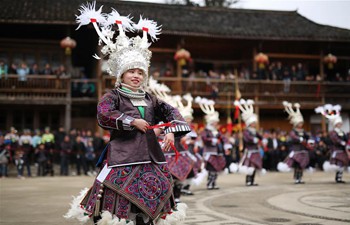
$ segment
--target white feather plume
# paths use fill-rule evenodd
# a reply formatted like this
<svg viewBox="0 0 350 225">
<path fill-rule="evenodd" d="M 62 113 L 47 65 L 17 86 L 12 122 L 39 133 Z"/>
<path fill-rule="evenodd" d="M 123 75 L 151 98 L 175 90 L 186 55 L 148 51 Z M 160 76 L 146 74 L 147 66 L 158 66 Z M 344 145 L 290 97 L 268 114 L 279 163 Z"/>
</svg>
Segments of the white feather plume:
<svg viewBox="0 0 350 225">
<path fill-rule="evenodd" d="M 81 26 L 86 25 L 88 25 L 91 21 L 91 19 L 96 19 L 97 22 L 103 24 L 107 23 L 106 22 L 106 19 L 104 14 L 100 12 L 102 12 L 102 5 L 96 12 L 96 1 L 93 2 L 81 5 L 79 9 L 80 15 L 76 15 L 76 21 L 79 25 L 77 29 L 75 30 L 78 30 Z"/>
<path fill-rule="evenodd" d="M 90 218 L 86 213 L 84 209 L 82 208 L 80 204 L 84 197 L 87 193 L 88 192 L 88 188 L 86 188 L 82 190 L 81 191 L 77 197 L 74 197 L 73 195 L 73 199 L 69 206 L 71 206 L 69 210 L 63 217 L 67 219 L 77 219 L 81 222 L 86 223 Z"/>
<path fill-rule="evenodd" d="M 143 28 L 147 28 L 148 29 L 147 33 L 150 35 L 153 42 L 157 40 L 158 40 L 157 35 L 161 34 L 161 26 L 157 26 L 157 24 L 155 21 L 146 19 L 143 19 L 141 15 L 138 23 L 134 25 L 134 28 L 138 30 L 143 30 Z"/>
<path fill-rule="evenodd" d="M 98 60 L 102 59 L 96 54 L 92 56 L 94 57 L 93 58 L 97 59 Z"/>
<path fill-rule="evenodd" d="M 122 16 L 113 8 L 112 7 L 112 12 L 107 15 L 107 21 L 105 25 L 108 26 L 112 25 L 116 23 L 116 21 L 121 21 L 121 24 L 123 31 L 127 31 L 132 32 L 136 29 L 134 27 L 134 23 L 131 19 L 130 15 L 126 16 Z M 121 30 L 120 32 L 122 32 Z"/>
</svg>

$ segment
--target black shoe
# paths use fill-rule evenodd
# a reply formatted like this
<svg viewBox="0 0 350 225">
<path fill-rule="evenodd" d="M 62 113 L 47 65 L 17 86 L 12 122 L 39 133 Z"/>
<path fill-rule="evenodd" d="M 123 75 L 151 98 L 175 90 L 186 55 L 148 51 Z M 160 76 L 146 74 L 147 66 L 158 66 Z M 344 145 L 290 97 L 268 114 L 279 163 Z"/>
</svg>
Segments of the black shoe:
<svg viewBox="0 0 350 225">
<path fill-rule="evenodd" d="M 336 180 L 336 183 L 347 183 L 345 181 L 341 180 Z"/>
<path fill-rule="evenodd" d="M 220 187 L 216 186 L 214 186 L 213 189 L 216 190 L 220 189 Z"/>
<path fill-rule="evenodd" d="M 247 182 L 246 185 L 247 186 L 258 186 L 258 184 L 256 183 Z"/>
</svg>

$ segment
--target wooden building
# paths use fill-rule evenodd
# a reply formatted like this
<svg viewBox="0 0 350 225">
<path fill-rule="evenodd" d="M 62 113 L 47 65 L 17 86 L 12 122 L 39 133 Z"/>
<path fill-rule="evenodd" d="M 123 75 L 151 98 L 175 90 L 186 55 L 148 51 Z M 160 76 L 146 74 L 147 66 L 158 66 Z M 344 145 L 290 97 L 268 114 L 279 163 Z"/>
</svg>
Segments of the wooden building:
<svg viewBox="0 0 350 225">
<path fill-rule="evenodd" d="M 186 91 L 191 91 L 192 95 L 197 95 L 210 97 L 211 93 L 207 83 L 216 84 L 219 90 L 216 102 L 222 118 L 226 118 L 232 107 L 230 103 L 234 98 L 235 89 L 234 80 L 229 80 L 183 77 L 177 71 L 177 65 L 173 57 L 178 48 L 185 48 L 190 52 L 193 60 L 187 69 L 197 72 L 219 71 L 224 73 L 247 70 L 252 74 L 258 69 L 254 57 L 259 51 L 269 55 L 270 63 L 279 61 L 288 66 L 302 62 L 311 74 L 320 76 L 323 81 L 292 81 L 289 93 L 283 91 L 283 81 L 272 80 L 239 80 L 239 87 L 243 98 L 252 98 L 257 102 L 256 110 L 261 120 L 261 127 L 267 129 L 274 127 L 285 129 L 290 128 L 281 104 L 282 100 L 297 101 L 301 103 L 307 129 L 320 130 L 321 117 L 314 114 L 313 110 L 316 106 L 326 103 L 339 104 L 343 106 L 344 118 L 349 118 L 350 102 L 350 82 L 333 82 L 332 76 L 340 75 L 345 81 L 349 75 L 350 65 L 350 30 L 316 24 L 294 11 L 289 12 L 197 7 L 105 0 L 97 3 L 98 8 L 103 3 L 103 11 L 109 12 L 111 7 L 115 8 L 123 15 L 131 14 L 136 22 L 140 14 L 162 24 L 162 34 L 159 41 L 153 44 L 151 49 L 153 53 L 151 73 L 158 72 L 162 75 L 167 71 L 174 76 L 158 78 L 173 88 L 175 94 L 182 94 Z M 54 129 L 64 125 L 67 130 L 72 127 L 90 129 L 96 129 L 96 105 L 98 97 L 114 84 L 110 78 L 103 75 L 101 64 L 91 57 L 98 52 L 98 38 L 92 26 L 86 26 L 76 30 L 75 16 L 80 5 L 86 2 L 79 0 L 62 0 L 58 1 L 40 0 L 32 1 L 28 0 L 18 1 L 3 0 L 0 9 L 0 27 L 3 32 L 0 37 L 0 57 L 9 67 L 13 63 L 18 64 L 24 61 L 30 66 L 36 62 L 42 69 L 48 62 L 54 68 L 62 64 L 69 68 L 73 77 L 59 79 L 55 76 L 30 75 L 25 84 L 19 82 L 16 75 L 10 75 L 6 81 L 3 76 L 0 82 L 0 131 L 14 125 L 18 129 L 28 128 L 32 129 L 50 126 Z M 64 50 L 60 47 L 60 41 L 68 36 L 76 40 L 77 44 L 71 55 L 66 55 Z M 332 69 L 328 69 L 322 60 L 330 52 L 339 59 Z M 88 95 L 76 93 L 76 89 L 88 84 L 96 89 Z M 196 121 L 201 122 L 202 113 L 195 104 Z"/>
</svg>

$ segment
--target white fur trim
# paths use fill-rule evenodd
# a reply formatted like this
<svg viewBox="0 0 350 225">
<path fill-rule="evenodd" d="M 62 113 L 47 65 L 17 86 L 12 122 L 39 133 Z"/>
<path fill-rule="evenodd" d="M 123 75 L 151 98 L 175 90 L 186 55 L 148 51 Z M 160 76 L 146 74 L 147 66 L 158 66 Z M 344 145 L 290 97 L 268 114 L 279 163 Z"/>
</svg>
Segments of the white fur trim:
<svg viewBox="0 0 350 225">
<path fill-rule="evenodd" d="M 167 214 L 165 219 L 159 218 L 159 219 L 156 223 L 156 225 L 176 225 L 180 222 L 185 220 L 186 216 L 187 205 L 184 203 L 178 203 L 176 207 L 176 210 L 172 210 L 172 212 L 171 214 Z"/>
<path fill-rule="evenodd" d="M 88 192 L 88 188 L 84 188 L 86 189 L 81 190 L 78 196 L 76 197 L 72 196 L 73 198 L 72 202 L 70 204 L 71 208 L 68 211 L 63 217 L 67 219 L 77 219 L 81 222 L 86 223 L 90 218 L 86 213 L 84 209 L 83 208 L 82 209 L 80 204 L 84 197 L 87 193 Z"/>
<path fill-rule="evenodd" d="M 267 172 L 266 169 L 262 168 L 259 172 L 260 175 L 266 175 Z"/>
<path fill-rule="evenodd" d="M 114 215 L 113 215 L 108 211 L 103 211 L 101 215 L 101 219 L 97 222 L 97 225 L 134 225 L 134 222 L 125 220 L 126 219 L 120 219 Z"/>
<path fill-rule="evenodd" d="M 329 161 L 325 161 L 323 165 L 323 170 L 326 172 L 335 172 L 339 170 L 339 166 L 338 166 L 334 164 L 330 164 L 330 163 Z"/>
<path fill-rule="evenodd" d="M 208 174 L 207 170 L 203 169 L 202 168 L 201 172 L 196 175 L 196 177 L 191 180 L 191 183 L 196 186 L 198 186 L 204 181 Z"/>
<path fill-rule="evenodd" d="M 281 172 L 290 172 L 291 170 L 291 169 L 287 164 L 283 162 L 279 162 L 277 166 L 278 171 Z"/>
<path fill-rule="evenodd" d="M 255 168 L 253 167 L 249 167 L 242 165 L 240 165 L 238 170 L 239 172 L 240 173 L 248 175 L 252 175 L 254 172 Z"/>
<path fill-rule="evenodd" d="M 235 163 L 231 163 L 229 166 L 230 172 L 235 173 L 237 173 L 239 168 L 238 169 L 238 165 Z"/>
</svg>

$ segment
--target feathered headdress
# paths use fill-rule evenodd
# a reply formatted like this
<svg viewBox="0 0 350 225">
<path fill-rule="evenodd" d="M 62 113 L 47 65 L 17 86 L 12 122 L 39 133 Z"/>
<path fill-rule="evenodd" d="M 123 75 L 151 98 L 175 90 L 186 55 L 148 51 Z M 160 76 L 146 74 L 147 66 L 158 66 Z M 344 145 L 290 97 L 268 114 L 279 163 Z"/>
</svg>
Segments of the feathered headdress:
<svg viewBox="0 0 350 225">
<path fill-rule="evenodd" d="M 117 79 L 117 83 L 120 83 L 122 74 L 128 70 L 137 68 L 143 70 L 145 77 L 145 83 L 148 79 L 148 70 L 152 53 L 148 49 L 151 43 L 148 43 L 148 34 L 153 42 L 159 38 L 155 37 L 160 34 L 161 26 L 157 26 L 156 22 L 151 20 L 145 19 L 140 16 L 140 20 L 137 24 L 133 23 L 129 16 L 121 16 L 116 10 L 112 8 L 112 12 L 108 14 L 102 13 L 102 6 L 96 11 L 96 1 L 81 6 L 79 10 L 81 14 L 76 16 L 76 20 L 79 25 L 77 29 L 84 25 L 88 25 L 91 21 L 100 39 L 98 44 L 103 45 L 101 52 L 105 58 L 108 56 L 107 65 L 108 66 L 107 71 L 111 76 L 115 76 Z M 143 30 L 143 37 L 138 36 L 131 38 L 127 37 L 124 32 L 128 31 L 132 32 L 135 30 Z M 113 41 L 114 32 L 112 29 L 113 25 L 117 25 L 120 34 Z M 94 56 L 96 59 L 100 59 L 100 57 L 95 54 Z"/>
<path fill-rule="evenodd" d="M 162 83 L 160 83 L 152 77 L 151 78 L 150 76 L 148 88 L 147 86 L 148 91 L 152 92 L 156 97 L 166 102 L 174 107 L 177 107 L 177 103 L 176 102 L 170 94 L 171 90 L 168 86 Z"/>
<path fill-rule="evenodd" d="M 285 109 L 285 111 L 289 114 L 289 118 L 291 125 L 292 123 L 295 128 L 299 123 L 303 123 L 304 121 L 303 117 L 300 111 L 300 104 L 298 103 L 294 103 L 294 105 L 295 111 L 293 108 L 293 104 L 286 101 L 283 101 L 283 105 Z"/>
<path fill-rule="evenodd" d="M 215 109 L 214 107 L 215 103 L 213 100 L 211 100 L 197 96 L 195 99 L 195 101 L 200 107 L 202 111 L 206 114 L 205 119 L 207 124 L 210 124 L 214 122 L 219 122 L 219 114 Z"/>
<path fill-rule="evenodd" d="M 175 96 L 172 98 L 176 101 L 177 107 L 179 111 L 184 118 L 188 118 L 192 120 L 193 120 L 193 111 L 192 106 L 193 98 L 191 94 L 189 93 L 187 93 L 187 94 L 181 97 L 182 96 Z M 184 100 L 188 103 L 185 105 L 183 104 L 183 100 Z"/>
<path fill-rule="evenodd" d="M 321 114 L 328 119 L 332 126 L 335 127 L 337 123 L 342 123 L 342 119 L 340 114 L 341 108 L 341 106 L 340 105 L 336 105 L 326 104 L 326 105 L 315 108 L 315 112 Z"/>
<path fill-rule="evenodd" d="M 234 103 L 234 105 L 239 107 L 242 112 L 241 116 L 246 125 L 247 126 L 248 126 L 254 122 L 256 122 L 258 121 L 258 117 L 257 116 L 254 112 L 254 106 L 253 108 L 254 102 L 254 101 L 250 99 L 247 100 L 243 99 L 238 100 L 240 101 L 236 100 Z"/>
</svg>

